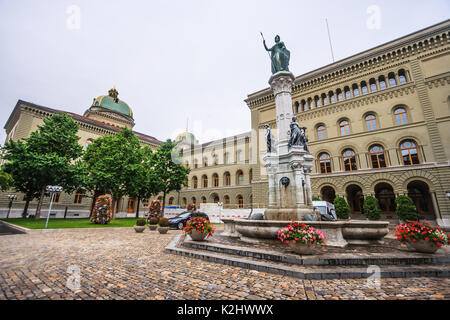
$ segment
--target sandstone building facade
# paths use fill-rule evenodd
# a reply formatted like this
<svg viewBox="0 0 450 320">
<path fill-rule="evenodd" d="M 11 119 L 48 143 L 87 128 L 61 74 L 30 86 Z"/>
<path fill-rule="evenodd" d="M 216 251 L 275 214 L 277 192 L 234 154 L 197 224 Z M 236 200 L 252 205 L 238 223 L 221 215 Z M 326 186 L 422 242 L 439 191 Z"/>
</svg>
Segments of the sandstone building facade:
<svg viewBox="0 0 450 320">
<path fill-rule="evenodd" d="M 386 218 L 395 216 L 395 196 L 403 194 L 410 195 L 423 219 L 450 219 L 450 54 L 450 20 L 403 37 L 302 75 L 296 77 L 293 89 L 293 110 L 300 125 L 307 128 L 310 150 L 316 161 L 311 179 L 313 196 L 330 202 L 337 196 L 344 196 L 350 204 L 354 217 L 361 217 L 363 196 L 375 195 Z M 167 195 L 167 206 L 185 206 L 189 203 L 220 203 L 229 208 L 266 207 L 268 199 L 267 175 L 262 161 L 265 151 L 264 126 L 268 124 L 277 137 L 275 102 L 270 87 L 249 95 L 245 100 L 251 112 L 251 131 L 236 136 L 199 144 L 191 133 L 185 132 L 178 137 L 182 163 L 191 169 L 185 189 Z M 71 114 L 80 123 L 82 144 L 100 135 L 113 132 L 121 127 L 134 125 L 131 109 L 113 102 L 118 98 L 113 91 L 107 96 L 97 98 L 83 117 Z M 19 139 L 28 135 L 46 115 L 56 111 L 19 101 L 5 127 L 9 138 Z M 130 213 L 135 211 L 134 198 L 122 200 L 122 210 Z M 155 138 L 138 134 L 142 141 L 157 148 L 160 142 Z M 64 204 L 74 201 L 73 197 Z"/>
</svg>

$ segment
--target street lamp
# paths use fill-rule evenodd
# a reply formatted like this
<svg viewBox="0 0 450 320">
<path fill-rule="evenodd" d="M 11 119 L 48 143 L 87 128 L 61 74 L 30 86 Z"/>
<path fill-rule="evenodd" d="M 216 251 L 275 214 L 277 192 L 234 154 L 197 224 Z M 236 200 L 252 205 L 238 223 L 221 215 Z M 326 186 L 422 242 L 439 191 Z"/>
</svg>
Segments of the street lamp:
<svg viewBox="0 0 450 320">
<path fill-rule="evenodd" d="M 17 196 L 15 195 L 10 194 L 9 196 L 8 194 L 9 202 L 9 209 L 7 215 L 7 219 L 8 219 L 10 214 L 13 203 L 13 201 L 17 199 Z"/>
<path fill-rule="evenodd" d="M 45 230 L 47 228 L 50 215 L 53 201 L 54 199 L 54 195 L 57 193 L 61 192 L 63 188 L 60 186 L 47 186 L 45 190 L 51 194 L 51 199 L 49 209 L 45 226 Z"/>
</svg>

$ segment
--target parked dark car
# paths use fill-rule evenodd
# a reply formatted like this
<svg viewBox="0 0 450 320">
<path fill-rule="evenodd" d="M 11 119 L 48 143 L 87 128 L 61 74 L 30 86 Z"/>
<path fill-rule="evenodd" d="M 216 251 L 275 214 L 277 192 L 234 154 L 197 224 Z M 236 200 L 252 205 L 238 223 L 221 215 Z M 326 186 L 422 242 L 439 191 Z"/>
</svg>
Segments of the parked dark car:
<svg viewBox="0 0 450 320">
<path fill-rule="evenodd" d="M 210 220 L 207 214 L 206 214 L 202 212 L 196 212 L 186 211 L 174 217 L 169 219 L 169 227 L 174 228 L 176 228 L 180 230 L 184 228 L 185 227 L 187 222 L 192 218 L 197 217 L 201 217 L 207 219 L 208 221 Z"/>
</svg>

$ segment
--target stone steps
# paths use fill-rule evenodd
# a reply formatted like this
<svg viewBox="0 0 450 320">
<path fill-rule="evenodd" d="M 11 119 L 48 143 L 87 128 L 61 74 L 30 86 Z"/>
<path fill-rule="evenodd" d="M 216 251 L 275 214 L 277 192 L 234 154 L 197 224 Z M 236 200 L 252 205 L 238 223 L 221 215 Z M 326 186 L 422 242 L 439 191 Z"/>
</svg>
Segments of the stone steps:
<svg viewBox="0 0 450 320">
<path fill-rule="evenodd" d="M 373 276 L 374 270 L 378 270 L 380 278 L 436 277 L 450 277 L 450 267 L 449 256 L 445 254 L 423 255 L 412 253 L 407 256 L 376 256 L 359 256 L 352 254 L 333 254 L 333 257 L 284 255 L 274 252 L 263 250 L 229 246 L 220 244 L 196 243 L 185 239 L 184 235 L 177 235 L 166 248 L 166 252 L 169 253 L 247 269 L 293 277 L 301 279 L 334 279 L 367 278 Z"/>
</svg>

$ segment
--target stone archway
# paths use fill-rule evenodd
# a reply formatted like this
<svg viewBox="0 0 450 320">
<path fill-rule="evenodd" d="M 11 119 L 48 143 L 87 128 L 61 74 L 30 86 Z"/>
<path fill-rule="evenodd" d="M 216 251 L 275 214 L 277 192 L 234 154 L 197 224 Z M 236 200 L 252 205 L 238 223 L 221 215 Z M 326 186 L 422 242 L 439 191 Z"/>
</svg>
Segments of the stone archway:
<svg viewBox="0 0 450 320">
<path fill-rule="evenodd" d="M 408 195 L 413 201 L 416 207 L 417 211 L 419 215 L 430 215 L 435 214 L 433 208 L 432 200 L 430 190 L 428 184 L 420 180 L 415 180 L 408 183 L 407 187 L 407 191 Z"/>
<path fill-rule="evenodd" d="M 347 200 L 349 204 L 351 211 L 352 214 L 361 214 L 362 212 L 364 198 L 363 191 L 361 187 L 355 184 L 350 184 L 346 189 Z"/>
<path fill-rule="evenodd" d="M 335 198 L 336 198 L 336 192 L 334 188 L 330 186 L 324 186 L 321 190 L 320 194 L 323 201 L 327 201 L 328 202 L 333 203 Z"/>
<path fill-rule="evenodd" d="M 382 183 L 378 183 L 375 187 L 375 196 L 379 202 L 379 206 L 382 212 L 382 214 L 395 214 L 396 207 L 395 200 L 395 195 L 393 187 L 389 184 L 385 182 L 380 182 Z"/>
</svg>

